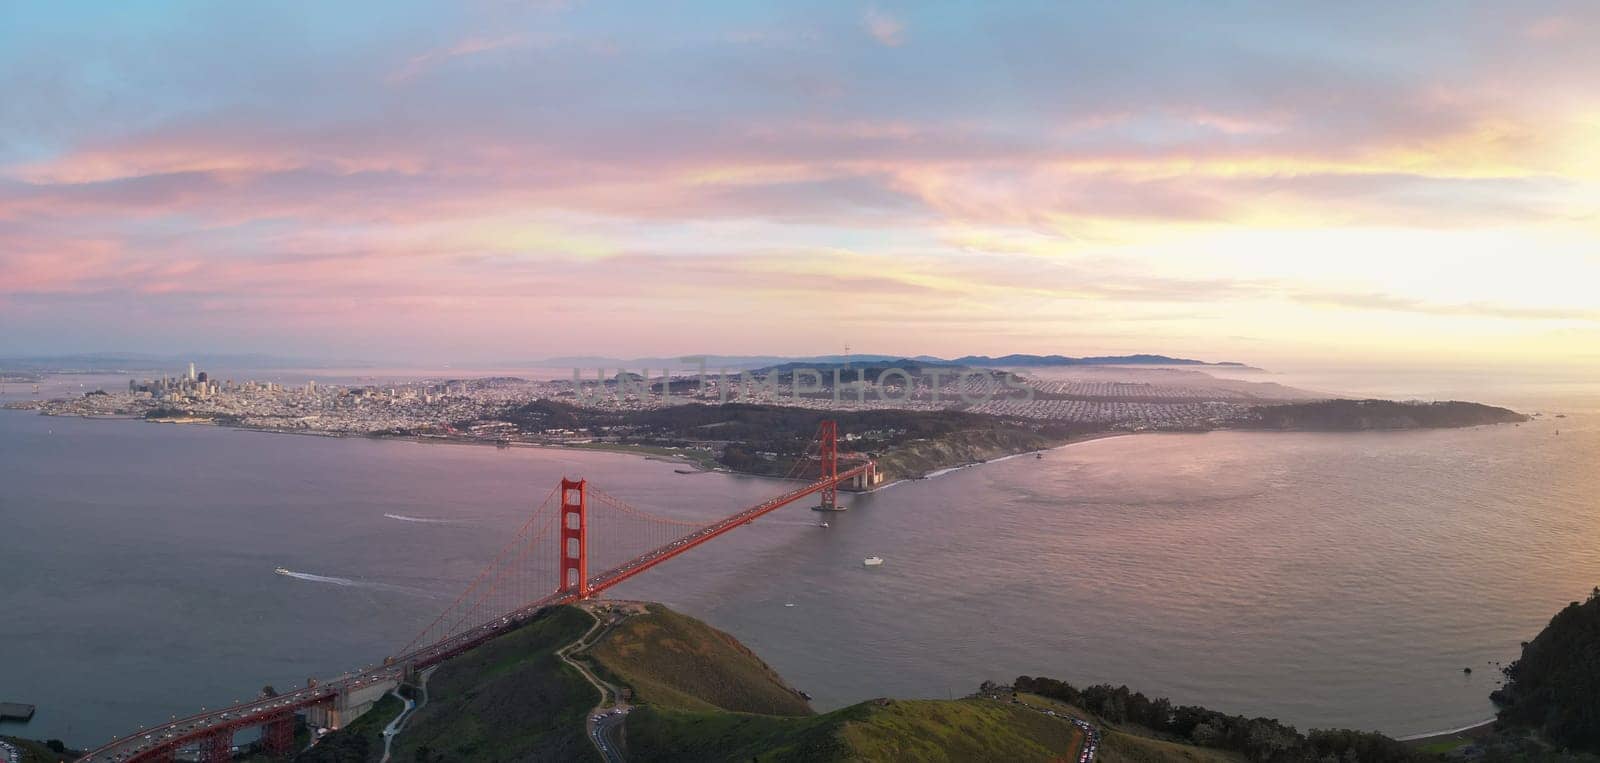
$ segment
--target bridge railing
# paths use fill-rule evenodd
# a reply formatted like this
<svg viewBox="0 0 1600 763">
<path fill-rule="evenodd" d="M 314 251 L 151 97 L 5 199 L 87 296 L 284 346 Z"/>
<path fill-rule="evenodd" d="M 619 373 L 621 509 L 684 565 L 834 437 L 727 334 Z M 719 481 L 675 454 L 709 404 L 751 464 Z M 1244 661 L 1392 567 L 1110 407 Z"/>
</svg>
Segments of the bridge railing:
<svg viewBox="0 0 1600 763">
<path fill-rule="evenodd" d="M 829 477 L 817 480 L 802 487 L 763 502 L 647 552 L 629 561 L 590 578 L 590 595 L 603 591 L 754 519 L 788 504 L 854 478 L 874 468 L 874 464 L 870 461 Z"/>
</svg>

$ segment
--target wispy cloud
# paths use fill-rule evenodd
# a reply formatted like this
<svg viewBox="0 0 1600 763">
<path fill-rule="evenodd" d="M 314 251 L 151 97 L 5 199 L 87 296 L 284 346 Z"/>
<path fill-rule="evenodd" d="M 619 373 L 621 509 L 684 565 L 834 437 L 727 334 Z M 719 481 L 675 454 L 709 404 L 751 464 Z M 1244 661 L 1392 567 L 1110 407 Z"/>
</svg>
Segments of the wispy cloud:
<svg viewBox="0 0 1600 763">
<path fill-rule="evenodd" d="M 870 7 L 864 12 L 863 23 L 870 36 L 880 44 L 891 47 L 897 47 L 903 44 L 905 28 L 903 22 L 895 16 L 875 7 Z"/>
<path fill-rule="evenodd" d="M 1363 310 L 1372 310 L 1415 313 L 1432 315 L 1516 320 L 1578 322 L 1600 322 L 1600 310 L 1574 307 L 1550 307 L 1506 305 L 1487 302 L 1453 303 L 1439 303 L 1390 294 L 1370 293 L 1303 292 L 1292 295 L 1294 299 L 1311 304 Z"/>
<path fill-rule="evenodd" d="M 490 38 L 482 37 L 468 38 L 448 47 L 431 50 L 412 57 L 402 66 L 389 76 L 390 83 L 401 83 L 411 80 L 452 60 L 524 44 L 524 38 L 518 35 L 510 35 Z"/>
</svg>

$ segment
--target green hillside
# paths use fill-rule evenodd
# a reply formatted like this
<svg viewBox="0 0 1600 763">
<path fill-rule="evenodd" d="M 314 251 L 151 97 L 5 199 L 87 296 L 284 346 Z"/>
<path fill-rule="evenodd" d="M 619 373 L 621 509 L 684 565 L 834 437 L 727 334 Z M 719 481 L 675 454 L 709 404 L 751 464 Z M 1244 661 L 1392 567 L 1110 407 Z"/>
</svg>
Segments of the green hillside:
<svg viewBox="0 0 1600 763">
<path fill-rule="evenodd" d="M 770 715 L 796 716 L 809 715 L 813 712 L 807 701 L 781 679 L 776 672 L 734 637 L 692 618 L 651 603 L 643 614 L 633 615 L 607 632 L 588 653 L 615 682 L 633 689 L 636 701 L 666 708 L 695 711 L 721 710 Z"/>
<path fill-rule="evenodd" d="M 1083 739 L 1080 731 L 1071 723 L 1020 706 L 983 699 L 955 700 L 874 700 L 817 716 L 790 718 L 719 712 L 697 712 L 648 707 L 637 710 L 628 718 L 628 748 L 642 760 L 692 762 L 742 761 L 826 763 L 830 761 L 1049 761 L 1075 758 Z"/>
<path fill-rule="evenodd" d="M 1242 755 L 1213 750 L 1117 731 L 1109 731 L 1104 734 L 1101 746 L 1096 757 L 1096 763 L 1237 763 L 1246 760 Z"/>
<path fill-rule="evenodd" d="M 1077 706 L 1035 694 L 1020 693 L 1016 695 L 1017 701 L 1031 707 L 1052 710 L 1070 717 L 1082 719 L 1095 725 L 1102 734 L 1101 743 L 1096 756 L 1097 763 L 1238 763 L 1247 759 L 1243 756 L 1232 752 L 1204 748 L 1175 741 L 1156 738 L 1150 730 L 1135 727 L 1121 728 Z"/>
<path fill-rule="evenodd" d="M 691 617 L 652 603 L 608 631 L 587 653 L 610 680 L 633 689 L 636 708 L 625 723 L 629 755 L 638 760 L 707 763 L 718 761 L 1048 761 L 1076 755 L 1082 733 L 1070 723 L 1029 709 L 987 700 L 917 701 L 878 700 L 819 715 L 763 661 L 733 637 Z"/>
<path fill-rule="evenodd" d="M 1524 644 L 1520 658 L 1504 670 L 1508 680 L 1505 687 L 1491 696 L 1500 706 L 1499 719 L 1505 726 L 1533 730 L 1557 745 L 1587 752 L 1600 752 L 1600 587 L 1596 587 L 1585 603 L 1574 602 L 1559 612 L 1533 641 Z"/>
<path fill-rule="evenodd" d="M 598 755 L 585 737 L 585 716 L 599 698 L 597 690 L 553 653 L 583 635 L 595 622 L 589 614 L 572 607 L 558 607 L 523 626 L 443 663 L 428 681 L 428 700 L 394 742 L 394 761 L 560 760 L 565 761 L 598 760 Z"/>
</svg>

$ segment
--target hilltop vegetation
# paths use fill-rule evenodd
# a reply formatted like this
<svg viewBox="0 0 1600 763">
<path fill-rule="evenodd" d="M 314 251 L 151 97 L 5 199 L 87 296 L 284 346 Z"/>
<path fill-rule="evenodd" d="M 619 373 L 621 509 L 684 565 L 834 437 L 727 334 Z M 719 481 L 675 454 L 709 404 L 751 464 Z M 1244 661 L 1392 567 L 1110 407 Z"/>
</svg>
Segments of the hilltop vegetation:
<svg viewBox="0 0 1600 763">
<path fill-rule="evenodd" d="M 588 711 L 599 699 L 598 691 L 554 653 L 581 636 L 595 623 L 591 616 L 573 607 L 558 607 L 526 625 L 445 662 L 428 682 L 429 703 L 419 709 L 395 744 L 395 759 L 405 761 L 506 760 L 598 760 L 598 755 L 585 737 L 584 724 Z"/>
<path fill-rule="evenodd" d="M 985 700 L 939 701 L 872 701 L 820 715 L 757 656 L 730 635 L 659 605 L 649 605 L 645 614 L 633 616 L 611 630 L 588 652 L 608 678 L 631 689 L 637 706 L 626 723 L 629 753 L 640 760 L 709 763 L 716 761 L 955 761 L 976 760 L 1049 761 L 1076 750 L 1082 735 L 1071 723 L 1030 710 Z"/>
<path fill-rule="evenodd" d="M 1314 730 L 1304 735 L 1274 719 L 1236 716 L 1197 706 L 1175 706 L 1165 698 L 1152 698 L 1123 686 L 1097 685 L 1080 689 L 1057 679 L 1023 676 L 1016 679 L 1013 688 L 1087 710 L 1109 724 L 1141 728 L 1168 740 L 1236 754 L 1246 760 L 1278 763 L 1353 760 L 1368 763 L 1396 763 L 1427 760 L 1434 758 L 1381 734 L 1346 730 Z M 1125 751 L 1166 755 L 1147 744 L 1124 748 Z M 1180 756 L 1154 759 L 1206 760 L 1186 751 Z M 1129 760 L 1151 759 L 1129 754 Z"/>
<path fill-rule="evenodd" d="M 1498 719 L 1504 727 L 1532 730 L 1557 746 L 1600 754 L 1600 587 L 1596 587 L 1584 603 L 1573 602 L 1559 612 L 1533 641 L 1524 643 L 1520 658 L 1504 669 L 1507 685 L 1490 696 L 1501 707 Z"/>
<path fill-rule="evenodd" d="M 726 711 L 786 716 L 812 715 L 813 711 L 806 700 L 737 639 L 698 620 L 673 611 L 658 604 L 650 604 L 645 614 L 635 615 L 608 631 L 588 653 L 616 683 L 631 687 L 637 700 L 661 707 L 697 711 Z"/>
<path fill-rule="evenodd" d="M 875 700 L 819 715 L 767 665 L 730 635 L 659 605 L 611 626 L 583 656 L 604 678 L 630 689 L 635 707 L 625 725 L 629 759 L 642 761 L 842 763 L 846 761 L 1049 761 L 1074 758 L 1084 737 L 1074 724 L 1027 707 L 986 699 L 896 701 Z M 428 683 L 429 699 L 395 740 L 392 760 L 406 763 L 491 760 L 596 760 L 598 756 L 585 737 L 585 716 L 598 698 L 596 690 L 554 652 L 581 637 L 595 620 L 575 607 L 558 607 L 523 626 L 443 663 Z M 379 731 L 397 712 L 398 704 L 373 712 L 328 737 L 300 760 L 357 763 L 375 761 L 383 754 Z"/>
<path fill-rule="evenodd" d="M 986 684 L 974 696 L 956 700 L 871 700 L 820 715 L 768 665 L 731 635 L 657 604 L 601 604 L 603 627 L 575 657 L 631 699 L 623 740 L 630 760 L 694 763 L 840 763 L 860 761 L 1074 761 L 1087 739 L 1068 716 L 1085 719 L 1100 731 L 1096 763 L 1404 763 L 1440 760 L 1436 754 L 1375 733 L 1344 730 L 1299 731 L 1272 718 L 1249 718 L 1147 696 L 1124 686 L 1097 685 L 1082 688 L 1051 678 L 1022 676 L 1009 687 Z M 444 663 L 428 682 L 430 699 L 395 741 L 394 761 L 593 760 L 599 757 L 585 737 L 585 717 L 598 698 L 596 689 L 554 653 L 588 633 L 596 618 L 576 607 L 558 607 L 513 631 Z M 1600 588 L 1587 601 L 1565 608 L 1506 671 L 1510 684 L 1493 698 L 1502 704 L 1502 733 L 1475 746 L 1485 761 L 1600 761 L 1575 750 L 1596 750 L 1600 703 Z M 398 709 L 397 702 L 337 732 L 299 759 L 311 761 L 376 761 L 383 751 L 379 731 Z"/>
<path fill-rule="evenodd" d="M 1081 734 L 1073 724 L 1034 711 L 985 700 L 939 701 L 874 700 L 820 715 L 758 657 L 736 639 L 701 622 L 658 605 L 649 605 L 645 614 L 632 617 L 607 633 L 589 653 L 607 676 L 631 689 L 637 706 L 626 723 L 629 752 L 639 760 L 708 763 L 719 761 L 952 761 L 975 760 L 1046 761 L 1069 755 L 1081 742 Z"/>
<path fill-rule="evenodd" d="M 1361 400 L 1338 399 L 1305 403 L 1252 407 L 1244 426 L 1278 430 L 1351 431 L 1462 427 L 1527 421 L 1528 417 L 1508 409 L 1475 403 L 1455 401 L 1424 403 L 1409 403 L 1375 399 Z"/>
<path fill-rule="evenodd" d="M 634 711 L 628 721 L 628 746 L 641 760 L 690 763 L 745 763 L 829 763 L 851 761 L 1013 761 L 1023 763 L 1074 759 L 1083 734 L 1068 721 L 1015 705 L 980 699 L 957 700 L 873 700 L 821 715 L 795 718 L 719 712 L 694 712 L 648 707 Z"/>
<path fill-rule="evenodd" d="M 1085 720 L 1095 725 L 1102 736 L 1096 756 L 1096 763 L 1240 763 L 1246 759 L 1241 754 L 1220 750 L 1203 748 L 1167 739 L 1154 738 L 1152 731 L 1129 724 L 1114 724 L 1080 707 L 1038 695 L 1016 691 L 1013 695 L 1014 700 L 1030 707 L 1051 709 L 1068 716 Z M 980 689 L 980 693 L 991 693 L 1004 689 L 987 683 Z"/>
</svg>

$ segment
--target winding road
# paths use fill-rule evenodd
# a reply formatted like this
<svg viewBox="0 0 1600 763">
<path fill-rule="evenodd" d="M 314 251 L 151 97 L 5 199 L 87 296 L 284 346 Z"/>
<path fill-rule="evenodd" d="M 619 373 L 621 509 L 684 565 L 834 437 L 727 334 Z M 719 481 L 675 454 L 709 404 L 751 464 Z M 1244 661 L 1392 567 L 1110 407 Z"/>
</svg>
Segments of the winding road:
<svg viewBox="0 0 1600 763">
<path fill-rule="evenodd" d="M 382 733 L 384 744 L 384 753 L 380 763 L 388 763 L 391 759 L 391 749 L 394 738 L 404 729 L 405 725 L 418 709 L 426 705 L 428 698 L 426 685 L 430 676 L 438 667 L 434 666 L 426 669 L 419 674 L 417 687 L 421 698 L 415 702 L 403 696 L 396 691 L 390 691 L 391 695 L 404 702 L 405 706 L 401 713 L 386 726 Z"/>
<path fill-rule="evenodd" d="M 604 619 L 589 607 L 583 607 L 596 620 L 595 624 L 578 639 L 557 651 L 557 656 L 575 669 L 600 692 L 600 701 L 588 714 L 585 724 L 586 735 L 606 763 L 625 763 L 626 759 L 622 746 L 624 738 L 622 729 L 631 706 L 621 699 L 621 693 L 618 688 L 595 675 L 587 666 L 571 658 L 572 653 L 588 649 L 598 638 L 626 616 L 613 609 L 607 612 Z"/>
</svg>

